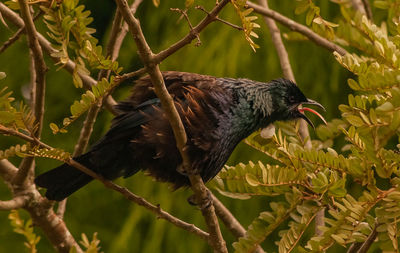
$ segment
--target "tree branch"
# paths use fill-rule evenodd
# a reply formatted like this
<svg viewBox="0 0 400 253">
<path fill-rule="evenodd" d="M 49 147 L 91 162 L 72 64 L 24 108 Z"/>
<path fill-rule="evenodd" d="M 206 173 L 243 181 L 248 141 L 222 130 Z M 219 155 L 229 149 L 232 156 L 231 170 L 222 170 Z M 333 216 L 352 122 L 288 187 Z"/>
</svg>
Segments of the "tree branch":
<svg viewBox="0 0 400 253">
<path fill-rule="evenodd" d="M 233 215 L 223 204 L 216 196 L 212 194 L 213 202 L 216 212 L 216 213 L 221 220 L 225 225 L 232 233 L 236 238 L 242 237 L 245 235 L 246 231 L 243 227 Z"/>
<path fill-rule="evenodd" d="M 209 234 L 196 227 L 195 225 L 185 222 L 173 216 L 164 210 L 158 205 L 157 206 L 152 204 L 143 198 L 131 192 L 126 188 L 118 185 L 106 179 L 105 178 L 89 169 L 72 159 L 65 162 L 74 167 L 96 179 L 103 183 L 106 187 L 116 191 L 122 194 L 126 198 L 131 201 L 139 205 L 144 207 L 157 215 L 158 218 L 164 219 L 168 221 L 174 225 L 187 231 L 194 234 L 207 241 L 209 241 Z"/>
<path fill-rule="evenodd" d="M 0 124 L 0 133 L 2 133 L 8 135 L 12 135 L 20 138 L 26 141 L 30 142 L 34 144 L 39 144 L 44 147 L 49 148 L 51 149 L 52 148 L 48 145 L 33 137 L 29 136 L 25 134 L 10 128 L 8 128 Z"/>
<path fill-rule="evenodd" d="M 21 16 L 25 25 L 25 29 L 29 48 L 30 49 L 34 68 L 34 72 L 33 76 L 34 80 L 34 85 L 31 87 L 36 90 L 32 93 L 35 94 L 33 110 L 35 118 L 35 123 L 36 127 L 33 134 L 34 134 L 36 138 L 40 138 L 43 122 L 44 113 L 45 93 L 46 82 L 45 77 L 47 71 L 47 67 L 44 61 L 42 49 L 39 43 L 36 30 L 32 16 L 27 3 L 25 0 L 18 0 Z M 32 184 L 31 177 L 34 173 L 34 159 L 30 158 L 24 158 L 19 170 L 12 182 L 16 185 L 21 185 L 25 183 Z"/>
<path fill-rule="evenodd" d="M 19 39 L 22 34 L 25 30 L 24 26 L 23 28 L 19 28 L 7 41 L 3 43 L 3 44 L 0 48 L 0 54 L 2 53 L 10 46 Z"/>
<path fill-rule="evenodd" d="M 224 224 L 238 240 L 241 237 L 245 236 L 246 231 L 243 227 L 230 211 L 230 210 L 226 208 L 222 202 L 214 195 L 212 193 L 213 202 L 216 212 L 216 213 L 221 220 Z M 264 253 L 264 250 L 259 246 L 258 246 L 255 252 L 258 253 Z"/>
<path fill-rule="evenodd" d="M 44 232 L 58 252 L 69 253 L 71 248 L 76 248 L 76 253 L 83 253 L 83 252 L 70 233 L 63 220 L 55 215 L 52 209 L 52 202 L 49 201 L 41 196 L 33 183 L 26 190 L 16 197 L 17 198 L 21 197 L 28 198 L 26 203 L 22 207 L 30 213 L 34 224 L 42 228 Z M 0 162 L 0 174 L 4 179 L 7 184 L 9 184 L 17 173 L 18 169 L 6 159 L 2 159 Z M 34 141 L 35 141 L 32 137 L 26 136 Z M 43 144 L 47 147 L 49 145 Z M 15 186 L 10 184 L 13 188 Z"/>
<path fill-rule="evenodd" d="M 176 108 L 175 109 L 174 101 L 166 89 L 164 81 L 158 65 L 159 61 L 164 58 L 154 55 L 147 43 L 141 29 L 139 21 L 133 16 L 127 4 L 126 0 L 116 0 L 118 8 L 129 27 L 137 46 L 139 55 L 150 76 L 156 94 L 160 101 L 164 111 L 168 118 L 175 136 L 177 147 L 182 157 L 184 171 L 188 172 L 191 185 L 206 221 L 210 234 L 210 238 L 209 242 L 215 251 L 220 252 L 227 252 L 226 245 L 221 233 L 213 205 L 208 201 L 208 190 L 205 186 L 199 174 L 194 174 L 191 169 L 189 157 L 185 148 L 187 138 L 184 127 Z M 173 53 L 187 43 L 196 37 L 193 29 L 188 35 L 194 36 L 194 38 L 190 37 L 187 42 L 178 46 L 172 46 L 168 52 Z M 224 0 L 217 5 L 215 15 L 228 3 L 228 0 Z M 207 22 L 209 23 L 215 18 L 212 18 Z M 161 54 L 166 56 L 169 54 Z"/>
<path fill-rule="evenodd" d="M 12 178 L 14 178 L 18 171 L 18 169 L 11 163 L 6 159 L 1 159 L 0 162 L 0 175 L 4 180 L 7 183 L 11 182 Z"/>
<path fill-rule="evenodd" d="M 356 242 L 351 245 L 348 250 L 347 253 L 367 253 L 372 244 L 375 240 L 378 234 L 377 229 L 377 227 L 380 225 L 376 222 L 375 221 L 375 226 L 367 238 L 366 241 L 362 242 Z"/>
<path fill-rule="evenodd" d="M 0 48 L 0 54 L 2 53 L 10 46 L 19 39 L 21 35 L 25 32 L 25 27 L 21 27 L 5 42 L 3 44 Z M 42 15 L 43 13 L 41 10 L 34 18 L 33 16 L 33 21 L 34 21 Z"/>
<path fill-rule="evenodd" d="M 0 201 L 0 210 L 9 210 L 16 209 L 24 207 L 27 203 L 29 198 L 26 196 L 17 196 L 10 200 L 4 201 Z"/>
<path fill-rule="evenodd" d="M 351 0 L 352 5 L 355 10 L 363 14 L 364 15 L 368 14 L 366 13 L 366 9 L 363 7 L 365 7 L 362 0 Z"/>
<path fill-rule="evenodd" d="M 272 41 L 274 45 L 278 55 L 281 67 L 283 74 L 284 77 L 295 82 L 295 78 L 291 67 L 287 51 L 282 40 L 281 34 L 279 29 L 273 19 L 266 16 L 264 16 L 265 23 L 266 23 L 270 32 Z M 267 0 L 258 0 L 259 4 L 264 8 L 269 10 L 268 4 Z"/>
<path fill-rule="evenodd" d="M 176 226 L 199 236 L 199 237 L 208 241 L 208 233 L 203 231 L 192 224 L 187 223 L 173 216 L 160 208 L 160 206 L 156 206 L 152 204 L 143 198 L 139 196 L 134 194 L 127 189 L 120 186 L 108 180 L 75 161 L 71 157 L 66 163 L 78 169 L 96 179 L 102 182 L 106 187 L 114 190 L 121 193 L 124 197 L 133 202 L 144 207 L 149 210 L 156 214 L 160 218 L 164 219 L 170 222 Z M 12 175 L 16 173 L 17 169 L 10 163 L 6 159 L 0 160 L 0 175 L 5 178 L 12 178 Z M 44 143 L 22 133 L 19 133 L 17 136 L 23 139 L 34 143 L 44 148 L 53 149 L 52 147 Z M 5 128 L 0 126 L 0 131 L 4 133 L 14 133 L 14 130 Z"/>
<path fill-rule="evenodd" d="M 288 18 L 277 12 L 270 9 L 265 8 L 259 5 L 253 3 L 247 0 L 248 7 L 253 8 L 255 12 L 260 13 L 258 14 L 264 15 L 271 18 L 280 23 L 286 26 L 293 31 L 299 32 L 305 36 L 316 44 L 325 48 L 333 52 L 335 51 L 344 56 L 347 52 L 345 49 L 333 43 L 317 34 L 307 27 L 296 22 Z"/>
<path fill-rule="evenodd" d="M 366 10 L 366 14 L 368 18 L 368 19 L 373 20 L 373 16 L 371 8 L 369 1 L 370 0 L 362 0 L 363 6 L 364 4 L 364 9 Z"/>
<path fill-rule="evenodd" d="M 230 0 L 223 0 L 217 4 L 198 25 L 197 25 L 183 38 L 168 48 L 162 51 L 155 55 L 154 54 L 153 61 L 155 63 L 160 63 L 166 58 L 177 51 L 184 46 L 188 44 L 193 40 L 197 38 L 197 34 L 198 34 L 209 24 L 217 19 L 218 14 L 222 9 L 229 1 Z"/>
</svg>

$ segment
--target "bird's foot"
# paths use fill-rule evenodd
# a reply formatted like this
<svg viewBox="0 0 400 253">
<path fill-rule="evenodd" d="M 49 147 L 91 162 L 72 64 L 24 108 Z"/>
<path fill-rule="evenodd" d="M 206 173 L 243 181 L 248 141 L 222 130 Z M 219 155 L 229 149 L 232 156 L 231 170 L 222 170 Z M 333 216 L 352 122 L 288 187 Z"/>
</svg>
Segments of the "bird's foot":
<svg viewBox="0 0 400 253">
<path fill-rule="evenodd" d="M 182 175 L 188 177 L 191 175 L 199 174 L 197 170 L 196 169 L 186 170 L 182 164 L 177 167 L 176 171 Z"/>
<path fill-rule="evenodd" d="M 203 210 L 211 206 L 212 202 L 212 199 L 211 194 L 209 190 L 207 190 L 207 196 L 199 201 L 196 197 L 196 195 L 194 194 L 189 197 L 188 198 L 187 200 L 190 205 L 196 206 L 201 210 Z"/>
</svg>

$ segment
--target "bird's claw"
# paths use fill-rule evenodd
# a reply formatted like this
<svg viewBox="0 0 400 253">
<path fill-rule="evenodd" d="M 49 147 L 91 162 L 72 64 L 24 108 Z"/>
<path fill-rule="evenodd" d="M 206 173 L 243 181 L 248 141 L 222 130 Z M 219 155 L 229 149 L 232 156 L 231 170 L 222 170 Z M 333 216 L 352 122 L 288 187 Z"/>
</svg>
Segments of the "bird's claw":
<svg viewBox="0 0 400 253">
<path fill-rule="evenodd" d="M 183 165 L 182 164 L 177 167 L 176 171 L 182 175 L 188 177 L 191 175 L 199 174 L 199 171 L 195 169 L 193 169 L 189 170 L 189 171 L 185 169 Z"/>
<path fill-rule="evenodd" d="M 207 189 L 207 197 L 202 199 L 200 200 L 202 201 L 198 201 L 195 194 L 189 196 L 187 200 L 190 205 L 196 206 L 201 210 L 202 210 L 206 209 L 212 205 L 212 199 L 211 194 Z"/>
</svg>

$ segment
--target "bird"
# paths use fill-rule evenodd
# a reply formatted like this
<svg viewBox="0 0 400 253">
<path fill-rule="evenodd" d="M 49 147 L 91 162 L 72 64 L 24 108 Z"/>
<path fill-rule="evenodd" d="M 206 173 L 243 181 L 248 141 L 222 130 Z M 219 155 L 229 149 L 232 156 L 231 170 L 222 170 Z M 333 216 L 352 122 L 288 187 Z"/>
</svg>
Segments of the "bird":
<svg viewBox="0 0 400 253">
<path fill-rule="evenodd" d="M 187 134 L 187 142 L 185 146 L 193 171 L 198 172 L 205 183 L 215 177 L 222 168 L 239 142 L 257 130 L 264 128 L 276 121 L 303 119 L 314 128 L 313 122 L 303 113 L 308 110 L 327 122 L 318 112 L 303 105 L 313 105 L 325 110 L 321 104 L 306 97 L 294 82 L 281 78 L 264 83 L 247 79 L 222 78 L 192 73 L 173 71 L 164 71 L 162 75 L 167 89 L 172 97 Z M 146 76 L 136 80 L 130 96 L 116 105 L 117 115 L 113 120 L 107 133 L 90 148 L 87 153 L 73 158 L 75 160 L 106 179 L 111 180 L 121 177 L 128 178 L 143 169 L 158 181 L 171 183 L 174 190 L 184 186 L 190 186 L 188 175 L 181 169 L 182 161 L 171 126 L 158 98 L 155 94 L 150 77 Z M 48 189 L 44 195 L 50 200 L 61 201 L 94 179 L 90 176 L 66 163 L 35 177 L 36 186 Z"/>
</svg>

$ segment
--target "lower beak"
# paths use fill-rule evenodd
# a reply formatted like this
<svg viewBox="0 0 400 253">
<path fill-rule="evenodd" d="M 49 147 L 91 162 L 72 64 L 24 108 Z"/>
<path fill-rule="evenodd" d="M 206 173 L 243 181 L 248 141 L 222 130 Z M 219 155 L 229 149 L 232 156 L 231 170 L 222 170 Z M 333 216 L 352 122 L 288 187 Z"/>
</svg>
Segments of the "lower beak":
<svg viewBox="0 0 400 253">
<path fill-rule="evenodd" d="M 308 111 L 316 115 L 326 124 L 328 124 L 327 123 L 323 116 L 316 111 L 310 108 L 306 107 L 301 107 L 303 108 L 298 108 L 298 110 L 300 113 L 300 117 L 302 118 L 315 129 L 315 127 L 311 120 L 304 114 L 304 111 Z M 325 111 L 325 108 L 319 103 L 313 100 L 309 99 L 305 102 L 301 103 L 301 105 L 314 105 L 318 107 L 319 107 Z"/>
</svg>

